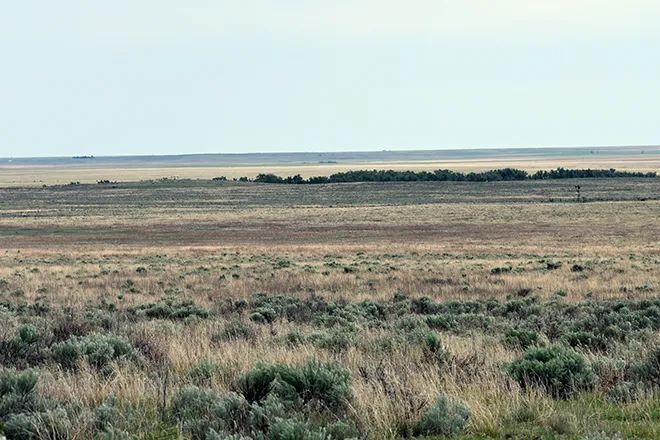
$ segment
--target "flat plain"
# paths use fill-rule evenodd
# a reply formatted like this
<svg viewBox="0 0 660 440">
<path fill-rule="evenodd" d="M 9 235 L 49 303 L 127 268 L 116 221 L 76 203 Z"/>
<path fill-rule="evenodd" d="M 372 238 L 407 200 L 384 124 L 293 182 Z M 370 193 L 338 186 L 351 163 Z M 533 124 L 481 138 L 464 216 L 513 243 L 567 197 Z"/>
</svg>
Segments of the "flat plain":
<svg viewBox="0 0 660 440">
<path fill-rule="evenodd" d="M 283 176 L 299 174 L 306 178 L 315 176 L 362 169 L 385 169 L 423 171 L 443 169 L 465 172 L 475 172 L 507 167 L 523 169 L 529 172 L 558 168 L 599 168 L 646 172 L 660 170 L 660 146 L 639 146 L 633 147 L 548 148 L 409 151 L 388 151 L 341 153 L 274 153 L 252 154 L 208 154 L 169 156 L 143 156 L 67 158 L 0 158 L 0 186 L 34 186 L 67 184 L 71 182 L 94 183 L 100 180 L 121 181 L 133 181 L 169 178 L 206 180 L 223 175 L 230 179 L 244 177 L 252 179 L 259 173 L 271 173 Z"/>
<path fill-rule="evenodd" d="M 9 438 L 256 438 L 317 439 L 430 437 L 495 438 L 660 438 L 660 350 L 660 179 L 593 179 L 483 183 L 449 182 L 365 183 L 317 185 L 284 185 L 202 180 L 147 180 L 136 182 L 0 188 L 0 360 L 3 367 L 38 373 L 29 402 L 0 406 L 0 419 Z M 584 202 L 575 202 L 574 185 L 580 185 Z M 74 173 L 64 180 L 83 181 Z"/>
</svg>

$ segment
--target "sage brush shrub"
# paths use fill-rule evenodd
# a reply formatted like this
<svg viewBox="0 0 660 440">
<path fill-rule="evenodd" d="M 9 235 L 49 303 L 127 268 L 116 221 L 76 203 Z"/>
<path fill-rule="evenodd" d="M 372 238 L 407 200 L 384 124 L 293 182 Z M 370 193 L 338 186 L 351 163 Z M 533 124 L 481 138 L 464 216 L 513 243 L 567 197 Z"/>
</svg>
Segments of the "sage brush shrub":
<svg viewBox="0 0 660 440">
<path fill-rule="evenodd" d="M 252 370 L 237 378 L 236 389 L 251 403 L 261 403 L 271 392 L 282 400 L 298 408 L 305 408 L 320 411 L 329 411 L 335 415 L 343 413 L 352 397 L 351 385 L 352 381 L 352 376 L 349 370 L 334 362 L 323 363 L 314 358 L 309 358 L 306 363 L 298 367 L 281 364 L 259 364 Z"/>
<path fill-rule="evenodd" d="M 543 346 L 544 344 L 537 332 L 523 329 L 511 329 L 507 331 L 502 339 L 502 343 L 509 348 L 514 348 L 527 349 L 534 346 Z"/>
<path fill-rule="evenodd" d="M 521 357 L 504 366 L 506 370 L 522 387 L 538 386 L 543 388 L 555 398 L 566 398 L 579 391 L 592 389 L 598 378 L 588 363 L 582 356 L 574 351 L 562 346 L 551 346 L 540 348 L 531 348 Z"/>
<path fill-rule="evenodd" d="M 426 411 L 414 429 L 416 435 L 427 436 L 440 436 L 451 437 L 459 434 L 466 429 L 469 424 L 472 414 L 471 408 L 464 402 L 451 399 L 443 394 L 438 399 L 434 405 Z"/>
<path fill-rule="evenodd" d="M 54 345 L 51 349 L 53 359 L 65 368 L 72 369 L 76 369 L 81 359 L 86 359 L 89 364 L 98 369 L 107 371 L 111 364 L 119 360 L 136 360 L 136 355 L 131 344 L 122 338 L 112 335 L 91 334 L 83 337 L 73 336 L 67 341 Z"/>
<path fill-rule="evenodd" d="M 428 332 L 424 341 L 423 350 L 426 357 L 431 360 L 440 365 L 446 365 L 450 360 L 451 356 L 449 351 L 444 348 L 442 341 L 440 337 L 437 333 L 430 331 L 432 332 Z"/>
<path fill-rule="evenodd" d="M 633 379 L 651 387 L 660 387 L 660 347 L 657 347 L 651 351 L 643 361 L 635 363 L 630 366 L 630 371 L 629 375 Z"/>
<path fill-rule="evenodd" d="M 221 395 L 212 390 L 203 390 L 196 387 L 186 387 L 177 393 L 173 398 L 170 408 L 172 414 L 181 425 L 183 431 L 188 434 L 197 439 L 205 439 L 210 430 L 224 431 L 224 421 L 216 417 L 215 409 L 221 402 Z"/>
<path fill-rule="evenodd" d="M 35 371 L 30 369 L 19 372 L 15 370 L 11 369 L 0 372 L 0 423 L 12 414 L 29 413 L 40 410 L 40 402 L 34 390 L 38 380 L 38 375 Z"/>
<path fill-rule="evenodd" d="M 197 386 L 210 386 L 214 378 L 221 374 L 223 370 L 221 366 L 211 361 L 203 360 L 192 368 L 189 372 L 188 375 L 193 383 Z"/>
<path fill-rule="evenodd" d="M 605 396 L 606 400 L 615 404 L 630 403 L 636 401 L 644 391 L 640 385 L 632 382 L 624 382 L 615 386 L 614 386 L 608 390 Z"/>
<path fill-rule="evenodd" d="M 254 369 L 245 373 L 237 378 L 236 385 L 236 389 L 246 398 L 249 403 L 261 403 L 269 394 L 273 389 L 275 378 L 277 377 L 276 366 L 264 363 L 258 363 Z"/>
<path fill-rule="evenodd" d="M 7 370 L 0 372 L 0 434 L 5 434 L 8 439 L 23 440 L 29 440 L 41 438 L 46 434 L 50 439 L 70 439 L 72 434 L 71 424 L 66 410 L 62 408 L 53 408 L 53 403 L 40 398 L 36 393 L 35 388 L 38 381 L 38 374 L 33 370 L 29 369 L 19 372 L 12 370 Z"/>
<path fill-rule="evenodd" d="M 210 315 L 210 311 L 202 307 L 196 306 L 194 302 L 189 300 L 185 301 L 174 301 L 170 299 L 158 304 L 151 303 L 127 308 L 128 313 L 140 317 L 145 317 L 149 319 L 162 319 L 181 320 L 193 316 L 201 318 L 208 318 Z"/>
<path fill-rule="evenodd" d="M 245 340 L 252 340 L 256 338 L 257 332 L 249 325 L 239 320 L 231 320 L 225 324 L 224 329 L 220 332 L 214 335 L 213 336 L 214 341 L 224 341 L 244 339 Z"/>
<path fill-rule="evenodd" d="M 34 413 L 23 413 L 15 415 L 8 419 L 4 426 L 4 433 L 8 439 L 15 440 L 35 440 L 39 439 L 58 440 L 67 440 L 75 437 L 75 431 L 73 427 L 68 412 L 63 408 L 56 408 Z"/>
<path fill-rule="evenodd" d="M 306 363 L 299 367 L 280 365 L 277 371 L 278 380 L 274 390 L 277 396 L 286 401 L 292 401 L 301 407 L 312 408 L 322 412 L 326 410 L 336 415 L 342 414 L 347 408 L 349 402 L 352 398 L 351 386 L 352 382 L 352 376 L 349 370 L 334 362 L 323 363 L 314 358 L 309 358 Z"/>
<path fill-rule="evenodd" d="M 17 336 L 11 339 L 0 340 L 0 365 L 7 366 L 11 366 L 21 368 L 30 367 L 43 362 L 47 357 L 47 341 L 36 327 L 28 324 L 20 327 Z"/>
</svg>

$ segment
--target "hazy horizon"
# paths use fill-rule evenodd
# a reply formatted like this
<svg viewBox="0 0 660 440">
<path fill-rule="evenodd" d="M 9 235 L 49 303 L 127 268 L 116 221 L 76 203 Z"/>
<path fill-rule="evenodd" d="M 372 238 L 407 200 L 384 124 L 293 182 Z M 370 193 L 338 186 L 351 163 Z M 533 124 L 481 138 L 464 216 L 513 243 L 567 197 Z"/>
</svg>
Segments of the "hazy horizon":
<svg viewBox="0 0 660 440">
<path fill-rule="evenodd" d="M 652 0 L 559 0 L 552 2 L 467 0 L 463 2 L 371 0 L 326 2 L 293 0 L 277 4 L 262 0 L 240 2 L 197 0 L 189 2 L 145 0 L 139 3 L 127 1 L 38 0 L 30 3 L 5 2 L 0 20 L 0 55 L 5 63 L 0 74 L 0 157 L 43 157 L 359 151 L 629 146 L 650 146 L 660 144 L 655 108 L 660 100 L 660 59 L 655 55 L 660 44 L 660 3 Z"/>
</svg>

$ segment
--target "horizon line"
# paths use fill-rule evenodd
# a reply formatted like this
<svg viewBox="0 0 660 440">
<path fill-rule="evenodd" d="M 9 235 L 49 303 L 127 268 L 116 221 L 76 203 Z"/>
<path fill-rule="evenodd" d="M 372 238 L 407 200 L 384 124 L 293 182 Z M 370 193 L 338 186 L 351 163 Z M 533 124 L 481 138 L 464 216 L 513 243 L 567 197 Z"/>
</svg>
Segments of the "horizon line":
<svg viewBox="0 0 660 440">
<path fill-rule="evenodd" d="M 277 151 L 269 152 L 265 151 L 251 152 L 206 152 L 184 153 L 162 154 L 139 154 L 117 155 L 62 155 L 30 156 L 0 156 L 0 159 L 42 159 L 46 158 L 50 159 L 93 158 L 117 158 L 164 157 L 201 156 L 217 155 L 234 156 L 262 155 L 271 154 L 275 155 L 279 154 L 283 155 L 290 154 L 336 154 L 397 152 L 404 153 L 422 152 L 463 151 L 488 150 L 517 150 L 534 149 L 538 150 L 547 149 L 587 149 L 598 148 L 602 149 L 625 148 L 659 148 L 660 144 L 646 144 L 644 145 L 595 145 L 573 146 L 540 146 L 518 147 L 480 147 L 458 148 L 421 149 L 403 150 L 395 149 L 373 150 L 352 150 L 330 151 Z"/>
</svg>

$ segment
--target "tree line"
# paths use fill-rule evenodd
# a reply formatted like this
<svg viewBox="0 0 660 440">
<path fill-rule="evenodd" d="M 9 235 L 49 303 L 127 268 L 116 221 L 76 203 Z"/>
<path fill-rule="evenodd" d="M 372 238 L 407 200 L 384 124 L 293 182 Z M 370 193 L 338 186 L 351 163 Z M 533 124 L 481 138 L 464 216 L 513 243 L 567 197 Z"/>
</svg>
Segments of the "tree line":
<svg viewBox="0 0 660 440">
<path fill-rule="evenodd" d="M 479 172 L 464 173 L 445 169 L 430 172 L 426 171 L 364 170 L 351 171 L 335 173 L 329 176 L 316 176 L 305 179 L 299 174 L 285 178 L 272 174 L 260 173 L 253 182 L 284 184 L 314 184 L 360 182 L 398 182 L 431 181 L 483 182 L 508 181 L 541 180 L 579 178 L 657 178 L 657 172 L 638 172 L 618 171 L 614 169 L 565 169 L 561 167 L 550 171 L 540 170 L 532 174 L 520 169 L 508 168 Z"/>
</svg>

